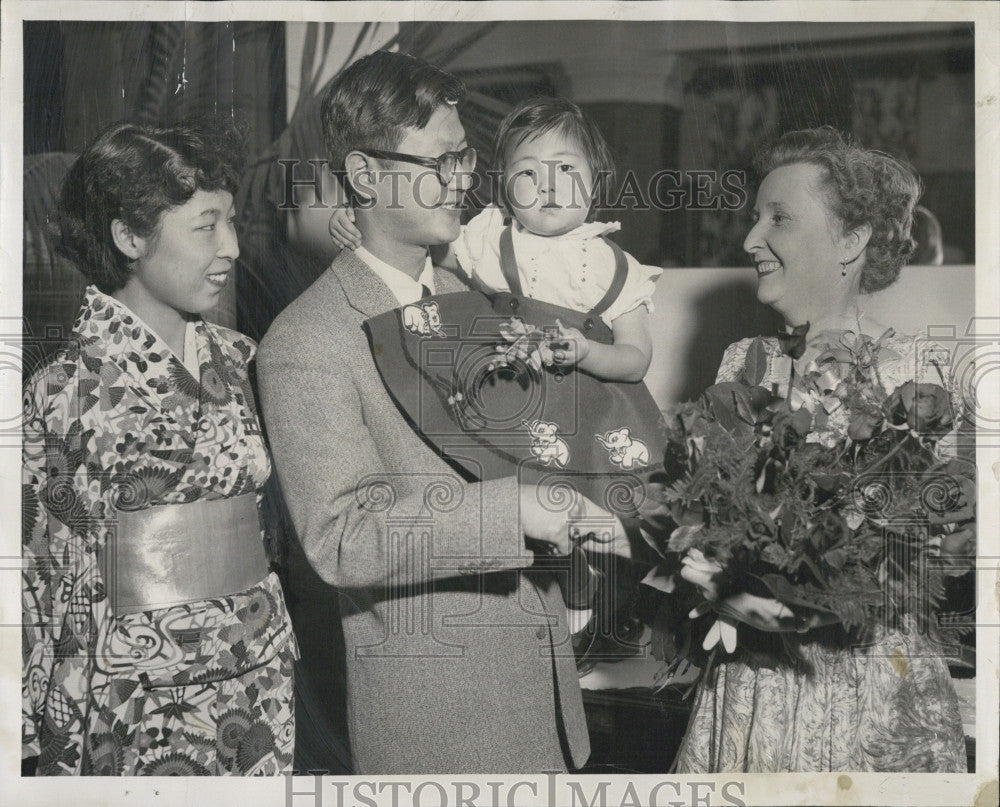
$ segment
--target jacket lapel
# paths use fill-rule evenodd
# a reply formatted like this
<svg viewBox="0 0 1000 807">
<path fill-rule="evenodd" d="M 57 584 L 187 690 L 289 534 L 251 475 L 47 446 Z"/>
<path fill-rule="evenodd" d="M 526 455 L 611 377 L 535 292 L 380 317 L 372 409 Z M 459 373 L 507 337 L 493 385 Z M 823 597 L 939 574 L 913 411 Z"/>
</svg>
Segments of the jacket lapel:
<svg viewBox="0 0 1000 807">
<path fill-rule="evenodd" d="M 435 266 L 434 273 L 435 290 L 437 294 L 442 294 L 455 292 L 470 291 L 470 286 L 465 280 L 459 277 L 452 271 Z"/>
<path fill-rule="evenodd" d="M 348 249 L 343 249 L 331 265 L 330 269 L 342 286 L 348 303 L 366 317 L 372 317 L 398 307 L 398 301 L 382 280 L 371 270 L 369 266 Z"/>
<path fill-rule="evenodd" d="M 332 263 L 331 270 L 341 285 L 349 304 L 367 318 L 401 307 L 399 302 L 390 290 L 365 262 L 360 259 L 350 249 L 344 249 Z M 469 290 L 469 286 L 453 273 L 439 267 L 434 267 L 435 290 L 439 294 Z"/>
</svg>

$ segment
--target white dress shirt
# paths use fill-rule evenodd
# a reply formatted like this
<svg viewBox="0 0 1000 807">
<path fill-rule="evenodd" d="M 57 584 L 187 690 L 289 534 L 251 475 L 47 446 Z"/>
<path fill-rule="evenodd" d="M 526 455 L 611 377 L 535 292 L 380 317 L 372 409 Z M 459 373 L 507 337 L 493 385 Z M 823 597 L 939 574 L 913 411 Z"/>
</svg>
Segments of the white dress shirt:
<svg viewBox="0 0 1000 807">
<path fill-rule="evenodd" d="M 423 295 L 423 286 L 427 287 L 431 294 L 435 293 L 432 260 L 428 254 L 425 265 L 418 279 L 415 280 L 402 271 L 388 264 L 377 257 L 363 247 L 357 247 L 355 251 L 356 256 L 370 267 L 375 274 L 385 283 L 402 306 L 414 303 L 420 300 Z"/>
</svg>

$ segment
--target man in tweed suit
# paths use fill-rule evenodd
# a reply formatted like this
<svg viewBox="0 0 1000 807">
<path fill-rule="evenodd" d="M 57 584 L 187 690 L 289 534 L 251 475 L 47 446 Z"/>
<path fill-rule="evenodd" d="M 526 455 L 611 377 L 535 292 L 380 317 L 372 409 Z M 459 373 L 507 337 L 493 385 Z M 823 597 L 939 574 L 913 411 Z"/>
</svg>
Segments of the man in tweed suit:
<svg viewBox="0 0 1000 807">
<path fill-rule="evenodd" d="M 457 79 L 421 61 L 402 54 L 378 52 L 355 63 L 336 79 L 323 103 L 323 127 L 332 162 L 354 202 L 363 248 L 342 252 L 324 274 L 276 319 L 257 352 L 260 393 L 277 472 L 304 554 L 323 585 L 297 587 L 294 565 L 290 585 L 301 612 L 334 589 L 338 592 L 346 653 L 348 728 L 356 772 L 371 774 L 520 773 L 577 769 L 588 759 L 589 743 L 562 599 L 554 577 L 531 566 L 525 535 L 568 552 L 569 515 L 544 507 L 545 492 L 510 479 L 466 483 L 429 447 L 399 411 L 380 380 L 362 325 L 367 318 L 421 299 L 424 287 L 435 293 L 464 290 L 460 280 L 432 266 L 426 246 L 455 240 L 471 159 L 456 107 L 465 90 Z M 574 515 L 610 519 L 606 512 L 580 497 Z M 303 649 L 309 687 L 322 679 Z M 321 702 L 322 693 L 304 694 Z"/>
</svg>

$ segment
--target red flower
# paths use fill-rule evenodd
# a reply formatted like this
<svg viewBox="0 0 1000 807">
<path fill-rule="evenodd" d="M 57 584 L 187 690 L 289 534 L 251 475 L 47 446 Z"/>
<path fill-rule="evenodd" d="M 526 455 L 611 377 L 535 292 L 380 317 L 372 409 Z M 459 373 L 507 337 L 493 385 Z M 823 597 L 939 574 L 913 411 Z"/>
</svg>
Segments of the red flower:
<svg viewBox="0 0 1000 807">
<path fill-rule="evenodd" d="M 885 419 L 882 413 L 876 410 L 862 410 L 855 413 L 848 427 L 848 435 L 852 440 L 860 442 L 869 440 L 880 430 Z"/>
<path fill-rule="evenodd" d="M 950 397 L 947 391 L 939 385 L 930 383 L 918 383 L 907 381 L 893 392 L 886 403 L 886 408 L 891 422 L 897 425 L 905 424 L 912 430 L 921 434 L 940 434 L 948 431 L 954 421 Z"/>
</svg>

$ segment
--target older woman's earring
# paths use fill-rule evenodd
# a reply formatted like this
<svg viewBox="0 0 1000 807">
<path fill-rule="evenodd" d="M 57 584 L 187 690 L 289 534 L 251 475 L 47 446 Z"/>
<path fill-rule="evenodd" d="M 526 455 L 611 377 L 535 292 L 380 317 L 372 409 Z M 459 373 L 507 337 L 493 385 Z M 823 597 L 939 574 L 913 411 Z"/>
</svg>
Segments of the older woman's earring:
<svg viewBox="0 0 1000 807">
<path fill-rule="evenodd" d="M 847 261 L 843 261 L 842 263 L 841 261 L 842 270 L 841 274 L 843 278 L 847 276 Z"/>
</svg>

